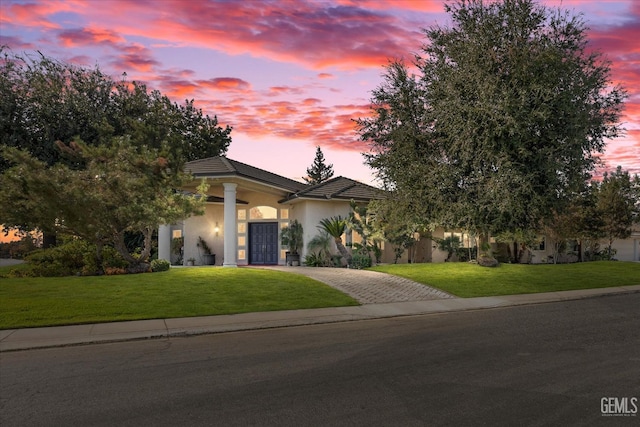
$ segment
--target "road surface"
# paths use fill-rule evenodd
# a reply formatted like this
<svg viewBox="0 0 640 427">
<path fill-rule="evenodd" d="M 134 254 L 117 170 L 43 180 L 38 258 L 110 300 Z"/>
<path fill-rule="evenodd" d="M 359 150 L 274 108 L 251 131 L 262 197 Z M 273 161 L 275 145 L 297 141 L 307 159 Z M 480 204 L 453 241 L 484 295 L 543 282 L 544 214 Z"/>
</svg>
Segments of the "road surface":
<svg viewBox="0 0 640 427">
<path fill-rule="evenodd" d="M 4 426 L 296 426 L 579 425 L 640 425 L 640 414 L 633 413 L 629 398 L 640 398 L 640 293 L 555 303 L 477 311 L 167 339 L 0 353 L 0 424 Z M 619 399 L 604 408 L 610 413 L 603 415 L 602 401 L 607 398 Z M 625 417 L 608 409 L 621 411 L 626 398 Z"/>
</svg>

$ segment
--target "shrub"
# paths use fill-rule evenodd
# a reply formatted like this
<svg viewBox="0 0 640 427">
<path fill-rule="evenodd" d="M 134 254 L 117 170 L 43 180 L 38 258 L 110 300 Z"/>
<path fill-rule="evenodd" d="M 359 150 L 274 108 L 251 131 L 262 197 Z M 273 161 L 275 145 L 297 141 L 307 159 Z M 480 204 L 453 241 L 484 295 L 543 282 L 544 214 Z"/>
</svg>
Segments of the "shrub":
<svg viewBox="0 0 640 427">
<path fill-rule="evenodd" d="M 306 256 L 303 262 L 305 266 L 316 267 L 322 267 L 326 266 L 330 263 L 327 258 L 322 251 L 318 252 L 312 252 Z"/>
<path fill-rule="evenodd" d="M 96 246 L 81 239 L 72 238 L 55 247 L 36 250 L 26 258 L 31 268 L 31 274 L 34 276 L 46 276 L 44 277 L 79 275 L 92 275 L 98 271 L 95 258 Z M 102 251 L 103 259 L 103 268 L 125 269 L 128 264 L 117 252 L 113 247 L 105 246 Z"/>
<path fill-rule="evenodd" d="M 46 249 L 40 249 L 35 251 L 26 257 L 27 261 L 32 267 L 32 273 L 36 276 L 44 276 L 48 277 L 55 276 L 65 276 L 81 274 L 85 265 L 85 255 L 91 251 L 90 245 L 85 241 L 78 239 L 71 239 L 58 246 Z"/>
<path fill-rule="evenodd" d="M 352 257 L 350 268 L 359 269 L 367 268 L 371 267 L 372 263 L 371 258 L 368 254 L 364 253 L 354 253 Z"/>
<path fill-rule="evenodd" d="M 155 259 L 151 261 L 151 271 L 153 272 L 157 272 L 166 271 L 170 269 L 170 262 L 167 261 L 163 259 Z"/>
</svg>

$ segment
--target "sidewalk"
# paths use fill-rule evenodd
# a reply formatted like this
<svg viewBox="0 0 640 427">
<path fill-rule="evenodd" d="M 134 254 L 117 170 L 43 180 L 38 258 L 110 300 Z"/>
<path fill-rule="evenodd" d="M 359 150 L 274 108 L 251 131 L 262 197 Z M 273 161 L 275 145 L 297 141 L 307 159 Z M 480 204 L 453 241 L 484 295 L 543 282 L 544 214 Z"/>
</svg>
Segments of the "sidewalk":
<svg viewBox="0 0 640 427">
<path fill-rule="evenodd" d="M 203 317 L 161 319 L 39 328 L 0 330 L 0 352 L 62 346 L 158 338 L 176 337 L 227 332 L 362 320 L 486 309 L 562 301 L 617 294 L 640 292 L 640 285 L 631 286 L 518 295 L 472 298 L 454 298 L 424 301 L 369 304 L 353 307 L 343 307 L 252 313 Z"/>
</svg>

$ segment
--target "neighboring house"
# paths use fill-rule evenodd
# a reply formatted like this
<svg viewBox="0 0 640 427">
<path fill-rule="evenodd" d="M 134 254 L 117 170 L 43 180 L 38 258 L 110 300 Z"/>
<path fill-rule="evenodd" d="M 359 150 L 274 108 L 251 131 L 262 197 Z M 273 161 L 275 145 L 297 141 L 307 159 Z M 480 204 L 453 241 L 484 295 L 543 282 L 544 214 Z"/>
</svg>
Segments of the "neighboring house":
<svg viewBox="0 0 640 427">
<path fill-rule="evenodd" d="M 183 263 L 192 258 L 202 265 L 202 253 L 197 244 L 199 236 L 205 240 L 216 255 L 216 265 L 232 266 L 243 265 L 284 265 L 287 248 L 280 246 L 280 230 L 295 219 L 302 223 L 304 234 L 304 247 L 301 254 L 303 258 L 307 253 L 306 244 L 319 232 L 317 227 L 321 219 L 339 215 L 346 217 L 351 212 L 350 201 L 365 203 L 382 195 L 381 190 L 345 177 L 337 177 L 316 185 L 311 186 L 225 157 L 221 156 L 188 162 L 184 168 L 196 178 L 190 187 L 183 190 L 193 191 L 203 178 L 209 185 L 205 215 L 191 217 L 178 224 L 161 226 L 159 230 L 159 258 L 172 260 L 171 241 L 174 237 L 184 237 Z M 385 250 L 385 260 L 394 254 L 390 247 Z M 351 242 L 351 233 L 346 233 L 345 243 Z"/>
<path fill-rule="evenodd" d="M 632 230 L 631 236 L 626 239 L 617 239 L 613 241 L 612 247 L 615 251 L 614 259 L 621 261 L 640 261 L 640 224 L 636 224 Z M 533 255 L 531 263 L 553 263 L 554 243 L 551 239 L 542 238 L 541 243 L 530 250 Z M 559 262 L 574 262 L 579 258 L 577 253 L 580 249 L 584 252 L 585 248 L 580 248 L 576 241 L 568 240 L 568 246 L 565 250 L 559 257 Z M 608 245 L 608 239 L 603 239 L 598 241 L 600 251 L 604 250 Z"/>
</svg>

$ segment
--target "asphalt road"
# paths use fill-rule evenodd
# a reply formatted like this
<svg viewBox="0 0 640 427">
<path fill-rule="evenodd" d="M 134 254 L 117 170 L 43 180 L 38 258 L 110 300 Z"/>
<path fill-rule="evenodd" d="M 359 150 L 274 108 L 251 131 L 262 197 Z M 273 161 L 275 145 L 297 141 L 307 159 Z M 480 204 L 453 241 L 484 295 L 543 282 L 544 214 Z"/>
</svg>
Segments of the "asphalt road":
<svg viewBox="0 0 640 427">
<path fill-rule="evenodd" d="M 4 353 L 0 354 L 0 426 L 21 426 L 348 426 L 581 425 L 640 425 L 640 413 L 633 416 L 629 398 L 640 398 L 640 293 L 557 303 L 500 309 L 191 337 Z M 627 399 L 627 416 L 602 416 L 602 398 Z"/>
</svg>

